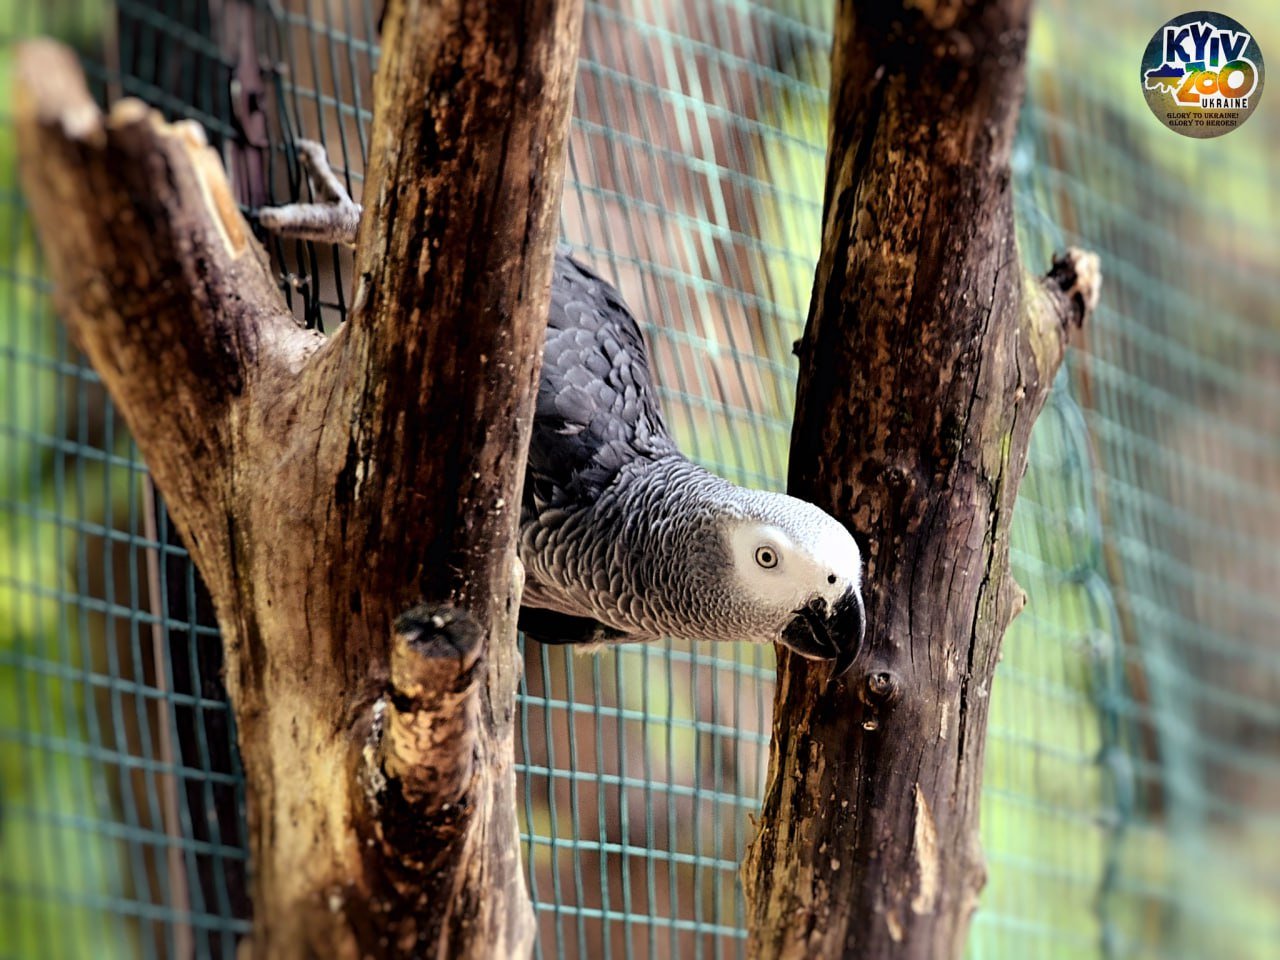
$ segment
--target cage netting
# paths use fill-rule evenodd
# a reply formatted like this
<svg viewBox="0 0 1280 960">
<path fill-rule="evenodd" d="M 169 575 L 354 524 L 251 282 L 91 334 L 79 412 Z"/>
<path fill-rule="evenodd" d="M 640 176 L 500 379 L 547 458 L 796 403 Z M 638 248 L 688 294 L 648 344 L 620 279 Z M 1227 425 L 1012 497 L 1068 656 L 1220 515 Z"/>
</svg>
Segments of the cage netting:
<svg viewBox="0 0 1280 960">
<path fill-rule="evenodd" d="M 1276 103 L 1218 141 L 1181 140 L 1149 116 L 1136 79 L 1145 41 L 1172 12 L 1164 3 L 1045 0 L 1034 10 L 1028 96 L 1013 160 L 1022 255 L 1032 269 L 1070 243 L 1097 250 L 1107 272 L 1102 307 L 1074 350 L 1037 428 L 1013 534 L 1015 572 L 1030 602 L 1009 633 L 993 690 L 981 829 L 991 875 L 970 935 L 972 958 L 1267 958 L 1280 952 L 1280 247 Z M 0 958 L 234 956 L 236 938 L 249 930 L 243 796 L 213 614 L 121 420 L 57 321 L 15 172 L 8 45 L 0 59 L 0 622 Z M 785 471 L 797 363 L 790 350 L 804 323 L 819 240 L 832 3 L 815 0 L 611 0 L 588 2 L 561 221 L 564 238 L 617 285 L 645 325 L 666 411 L 680 443 L 696 460 L 745 484 L 780 488 Z M 764 785 L 772 692 L 772 651 L 668 642 L 582 656 L 528 642 L 516 744 L 524 849 L 543 957 L 737 957 L 746 951 L 739 862 Z M 247 207 L 299 196 L 295 139 L 319 138 L 358 198 L 367 141 L 380 2 L 371 0 L 0 0 L 0 38 L 49 33 L 75 45 L 103 102 L 130 95 L 205 125 Z M 268 241 L 289 299 L 303 322 L 331 330 L 343 319 L 349 264 L 337 249 Z M 1280 6 L 1255 0 L 1230 11 L 1263 39 L 1280 37 Z"/>
</svg>

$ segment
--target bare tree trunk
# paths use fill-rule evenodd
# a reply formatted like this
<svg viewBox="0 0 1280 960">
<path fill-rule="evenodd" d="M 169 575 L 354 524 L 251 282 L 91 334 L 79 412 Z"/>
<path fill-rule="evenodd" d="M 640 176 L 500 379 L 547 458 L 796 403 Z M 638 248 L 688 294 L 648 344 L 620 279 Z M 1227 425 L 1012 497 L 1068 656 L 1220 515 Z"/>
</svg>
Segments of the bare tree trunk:
<svg viewBox="0 0 1280 960">
<path fill-rule="evenodd" d="M 1007 568 L 1010 520 L 1032 429 L 1062 359 L 1067 325 L 1084 321 L 1099 289 L 1096 257 L 1071 251 L 1043 282 L 1023 275 L 1015 247 L 1008 162 L 1022 90 L 1028 0 L 982 0 L 978 3 L 841 0 L 837 14 L 823 244 L 805 336 L 789 490 L 830 510 L 867 538 L 867 653 L 846 681 L 828 685 L 827 668 L 780 651 L 771 769 L 759 830 L 744 865 L 753 957 L 959 958 L 985 873 L 976 835 L 990 686 L 1004 631 L 1024 601 Z"/>
<path fill-rule="evenodd" d="M 518 956 L 529 952 L 534 928 L 518 850 L 512 744 L 520 576 L 514 550 L 517 508 L 539 365 L 581 12 L 580 0 L 526 0 L 498 6 L 476 0 L 392 0 L 387 5 L 354 304 L 349 322 L 330 338 L 298 328 L 284 305 L 268 261 L 238 211 L 220 164 L 194 124 L 167 125 L 138 101 L 121 101 L 105 119 L 90 99 L 71 53 L 46 42 L 21 51 L 15 102 L 23 180 L 67 323 L 122 411 L 215 602 L 248 786 L 255 922 L 249 953 L 261 957 Z"/>
</svg>

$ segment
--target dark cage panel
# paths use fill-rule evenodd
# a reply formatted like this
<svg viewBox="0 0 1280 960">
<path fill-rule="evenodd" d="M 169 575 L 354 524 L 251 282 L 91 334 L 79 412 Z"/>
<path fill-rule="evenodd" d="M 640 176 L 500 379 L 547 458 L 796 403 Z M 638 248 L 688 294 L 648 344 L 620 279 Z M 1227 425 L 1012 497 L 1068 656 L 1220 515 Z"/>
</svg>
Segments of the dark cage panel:
<svg viewBox="0 0 1280 960">
<path fill-rule="evenodd" d="M 1014 563 L 1030 604 L 1011 629 L 993 690 L 981 830 L 991 872 L 968 947 L 973 958 L 1272 958 L 1280 945 L 1280 595 L 1280 364 L 1279 185 L 1268 147 L 1280 140 L 1280 114 L 1263 106 L 1244 128 L 1216 141 L 1182 142 L 1150 117 L 1135 79 L 1145 40 L 1171 13 L 1165 4 L 1044 1 L 1034 11 L 1028 95 L 1013 163 L 1023 258 L 1034 266 L 1070 243 L 1097 250 L 1107 270 L 1103 304 L 1038 423 L 1014 530 Z M 196 575 L 120 419 L 58 323 L 14 170 L 12 115 L 0 125 L 0 896 L 0 958 L 231 957 L 249 922 L 243 793 L 214 620 Z M 780 488 L 784 481 L 797 362 L 790 350 L 804 323 L 819 241 L 832 3 L 803 0 L 613 0 L 588 3 L 561 224 L 564 237 L 620 289 L 646 327 L 666 413 L 681 445 L 698 461 L 747 485 Z M 744 957 L 747 944 L 738 866 L 764 785 L 773 687 L 772 650 L 669 642 L 584 656 L 526 643 L 517 758 L 525 859 L 540 924 L 540 957 Z M 129 95 L 206 126 L 247 209 L 300 195 L 295 139 L 320 139 L 357 198 L 365 160 L 380 2 L 365 0 L 0 0 L 0 37 L 52 34 L 76 46 L 104 103 Z M 350 265 L 340 250 L 268 241 L 300 320 L 332 331 L 345 312 Z M 1280 7 L 1252 0 L 1230 11 L 1262 41 L 1280 36 Z"/>
</svg>

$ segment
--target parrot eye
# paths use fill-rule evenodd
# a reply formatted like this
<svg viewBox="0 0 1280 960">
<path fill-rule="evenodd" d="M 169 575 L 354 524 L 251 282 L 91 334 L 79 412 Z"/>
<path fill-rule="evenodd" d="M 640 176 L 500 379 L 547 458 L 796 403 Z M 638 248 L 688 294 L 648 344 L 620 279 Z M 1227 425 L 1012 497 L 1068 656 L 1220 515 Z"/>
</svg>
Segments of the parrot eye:
<svg viewBox="0 0 1280 960">
<path fill-rule="evenodd" d="M 778 561 L 777 551 L 771 546 L 765 545 L 757 548 L 755 552 L 755 559 L 759 566 L 766 569 L 776 568 Z"/>
</svg>

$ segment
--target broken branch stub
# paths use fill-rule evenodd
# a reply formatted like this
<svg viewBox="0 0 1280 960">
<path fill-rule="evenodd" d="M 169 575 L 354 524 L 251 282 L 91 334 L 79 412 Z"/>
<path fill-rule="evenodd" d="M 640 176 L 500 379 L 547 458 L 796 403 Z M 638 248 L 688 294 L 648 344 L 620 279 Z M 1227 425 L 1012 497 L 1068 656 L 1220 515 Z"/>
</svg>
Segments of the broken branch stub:
<svg viewBox="0 0 1280 960">
<path fill-rule="evenodd" d="M 380 770 L 385 777 L 396 782 L 407 801 L 436 809 L 455 805 L 468 793 L 477 755 L 476 733 L 480 725 L 483 635 L 478 625 L 463 611 L 448 607 L 418 606 L 398 619 L 390 656 L 390 686 L 380 752 Z"/>
</svg>

